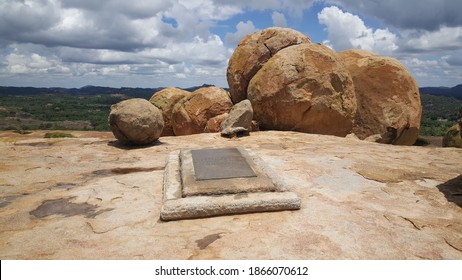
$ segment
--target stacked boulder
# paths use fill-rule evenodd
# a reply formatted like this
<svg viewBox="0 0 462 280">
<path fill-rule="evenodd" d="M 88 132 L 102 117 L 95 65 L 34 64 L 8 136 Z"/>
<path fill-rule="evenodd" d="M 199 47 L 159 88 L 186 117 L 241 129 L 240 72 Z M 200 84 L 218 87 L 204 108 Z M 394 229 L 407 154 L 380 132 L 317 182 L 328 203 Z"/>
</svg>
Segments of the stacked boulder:
<svg viewBox="0 0 462 280">
<path fill-rule="evenodd" d="M 227 76 L 231 97 L 234 103 L 248 98 L 252 105 L 255 119 L 262 129 L 289 130 L 311 133 L 327 134 L 341 136 L 354 133 L 362 140 L 375 135 L 377 142 L 394 144 L 411 145 L 416 141 L 420 127 L 421 111 L 420 98 L 417 85 L 406 69 L 396 60 L 379 56 L 365 51 L 348 51 L 337 53 L 325 46 L 311 43 L 310 39 L 298 32 L 285 28 L 271 28 L 249 35 L 241 41 L 230 59 Z"/>
<path fill-rule="evenodd" d="M 171 118 L 174 106 L 182 99 L 192 94 L 191 92 L 176 88 L 172 87 L 168 87 L 154 94 L 149 101 L 159 109 L 161 110 L 164 122 L 164 128 L 162 132 L 161 136 L 175 136 L 173 129 Z"/>
</svg>

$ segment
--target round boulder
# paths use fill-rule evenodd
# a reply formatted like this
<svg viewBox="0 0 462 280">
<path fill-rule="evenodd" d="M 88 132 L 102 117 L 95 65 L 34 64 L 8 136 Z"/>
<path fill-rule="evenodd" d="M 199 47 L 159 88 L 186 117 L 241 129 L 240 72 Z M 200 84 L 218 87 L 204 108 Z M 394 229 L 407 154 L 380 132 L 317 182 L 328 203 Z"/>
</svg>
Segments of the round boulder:
<svg viewBox="0 0 462 280">
<path fill-rule="evenodd" d="M 353 125 L 353 120 L 356 113 L 356 101 L 353 82 L 348 71 L 336 53 L 326 46 L 318 44 L 301 44 L 295 46 L 291 46 L 281 50 L 269 60 L 256 74 L 249 83 L 248 90 L 248 98 L 251 102 L 254 112 L 254 116 L 262 129 L 287 130 L 330 135 L 345 136 L 351 132 Z"/>
<path fill-rule="evenodd" d="M 379 134 L 381 137 L 376 141 L 382 143 L 404 145 L 413 145 L 416 141 L 419 133 L 422 110 L 418 86 L 408 71 L 396 59 L 379 56 L 371 52 L 359 50 L 348 50 L 339 53 L 350 73 L 354 83 L 358 105 L 358 109 L 355 121 L 355 125 L 353 131 L 361 140 L 373 135 Z"/>
<path fill-rule="evenodd" d="M 462 148 L 462 131 L 461 126 L 460 124 L 456 124 L 450 128 L 443 138 L 443 147 L 453 147 Z"/>
<path fill-rule="evenodd" d="M 109 125 L 115 137 L 124 145 L 144 145 L 149 144 L 157 140 L 161 135 L 164 125 L 162 114 L 158 108 L 145 99 L 137 98 L 125 100 L 111 106 L 109 117 Z"/>
<path fill-rule="evenodd" d="M 172 126 L 176 136 L 184 135 L 196 134 L 205 132 L 208 120 L 222 114 L 227 113 L 232 109 L 232 103 L 228 92 L 221 88 L 211 86 L 213 87 L 207 87 L 201 88 L 195 91 L 190 95 L 180 100 L 174 107 L 172 114 Z"/>
<path fill-rule="evenodd" d="M 174 133 L 171 121 L 171 117 L 174 105 L 179 101 L 185 97 L 191 95 L 191 92 L 186 91 L 178 88 L 170 87 L 161 90 L 153 95 L 149 101 L 162 111 L 162 115 L 164 120 L 164 128 L 162 132 L 161 136 L 174 136 Z"/>
<path fill-rule="evenodd" d="M 231 97 L 234 104 L 235 104 L 247 98 L 247 89 L 249 81 L 268 60 L 279 51 L 289 46 L 307 43 L 312 43 L 310 39 L 301 33 L 292 29 L 272 27 L 267 29 L 256 32 L 247 36 L 240 41 L 229 61 L 227 72 L 227 79 L 230 90 Z"/>
</svg>

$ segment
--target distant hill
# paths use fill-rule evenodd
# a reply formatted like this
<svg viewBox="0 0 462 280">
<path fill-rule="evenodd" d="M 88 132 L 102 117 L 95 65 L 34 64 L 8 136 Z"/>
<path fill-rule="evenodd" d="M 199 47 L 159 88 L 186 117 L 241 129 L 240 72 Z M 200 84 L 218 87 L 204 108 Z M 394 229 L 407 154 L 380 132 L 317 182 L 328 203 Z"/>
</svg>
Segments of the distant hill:
<svg viewBox="0 0 462 280">
<path fill-rule="evenodd" d="M 439 96 L 453 97 L 462 100 L 462 84 L 460 84 L 456 86 L 451 88 L 449 87 L 422 87 L 419 89 L 421 94 L 427 94 Z"/>
<path fill-rule="evenodd" d="M 136 88 L 124 87 L 118 88 L 95 86 L 89 85 L 79 88 L 64 88 L 56 87 L 46 88 L 24 87 L 18 87 L 0 86 L 0 96 L 4 96 L 9 95 L 13 96 L 22 95 L 56 94 L 84 95 L 93 96 L 99 95 L 122 94 L 125 96 L 133 98 L 141 98 L 150 99 L 153 94 L 165 88 L 164 87 L 150 88 Z M 186 88 L 183 89 L 191 92 L 203 87 L 213 86 L 214 85 L 204 84 L 203 85 Z"/>
</svg>

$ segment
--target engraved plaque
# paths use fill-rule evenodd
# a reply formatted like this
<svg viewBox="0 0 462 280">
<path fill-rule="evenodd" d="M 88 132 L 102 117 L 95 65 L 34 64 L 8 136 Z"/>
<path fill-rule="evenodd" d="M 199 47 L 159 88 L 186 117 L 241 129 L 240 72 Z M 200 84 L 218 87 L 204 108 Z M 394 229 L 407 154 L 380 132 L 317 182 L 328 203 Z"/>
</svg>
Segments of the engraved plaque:
<svg viewBox="0 0 462 280">
<path fill-rule="evenodd" d="M 191 150 L 192 157 L 196 180 L 210 180 L 217 179 L 240 178 L 255 177 L 257 176 L 248 163 L 237 148 L 222 148 L 218 149 L 211 149 Z"/>
</svg>

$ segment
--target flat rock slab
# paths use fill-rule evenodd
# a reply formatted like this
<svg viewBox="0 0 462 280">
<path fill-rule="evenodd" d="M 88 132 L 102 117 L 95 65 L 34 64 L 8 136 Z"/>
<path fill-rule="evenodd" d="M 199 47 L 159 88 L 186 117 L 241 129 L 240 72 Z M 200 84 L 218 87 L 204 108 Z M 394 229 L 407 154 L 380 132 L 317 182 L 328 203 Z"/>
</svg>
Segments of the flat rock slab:
<svg viewBox="0 0 462 280">
<path fill-rule="evenodd" d="M 77 138 L 43 139 L 45 131 L 34 131 L 30 134 L 23 135 L 8 131 L 0 131 L 0 259 L 114 259 L 129 260 L 140 259 L 155 260 L 220 259 L 237 260 L 256 259 L 260 260 L 327 259 L 462 259 L 462 176 L 461 167 L 462 149 L 450 148 L 394 146 L 338 137 L 283 131 L 252 132 L 251 136 L 234 139 L 222 138 L 219 133 L 198 134 L 180 137 L 161 137 L 159 143 L 141 148 L 118 147 L 111 132 L 70 131 Z M 179 178 L 178 167 L 166 163 L 172 155 L 172 162 L 179 164 L 180 149 L 199 149 L 212 147 L 218 148 L 242 147 L 257 154 L 302 201 L 300 210 L 266 212 L 164 222 L 159 219 L 164 200 L 164 181 L 166 173 Z M 166 195 L 172 197 L 181 196 L 181 188 L 171 188 Z M 245 199 L 245 194 L 235 194 L 235 198 Z M 192 196 L 187 199 L 196 199 L 201 196 Z"/>
<path fill-rule="evenodd" d="M 283 182 L 257 155 L 242 148 L 223 148 L 221 149 L 202 149 L 196 150 L 184 149 L 179 153 L 171 153 L 167 160 L 164 182 L 164 202 L 160 216 L 163 221 L 182 219 L 200 218 L 223 215 L 273 211 L 292 210 L 300 209 L 300 199 L 296 194 L 289 192 Z M 228 171 L 223 172 L 223 169 L 230 167 Z M 205 170 L 208 166 L 212 170 Z M 241 175 L 249 177 L 235 177 Z"/>
</svg>

